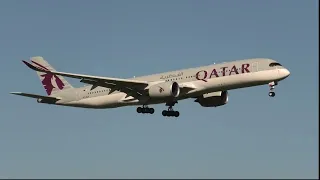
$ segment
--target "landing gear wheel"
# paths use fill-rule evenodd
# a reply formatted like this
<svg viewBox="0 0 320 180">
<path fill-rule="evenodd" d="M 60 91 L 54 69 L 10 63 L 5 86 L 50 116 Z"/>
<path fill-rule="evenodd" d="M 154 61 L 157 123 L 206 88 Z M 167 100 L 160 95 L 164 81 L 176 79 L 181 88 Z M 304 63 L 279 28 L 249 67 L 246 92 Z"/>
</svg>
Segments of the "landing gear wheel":
<svg viewBox="0 0 320 180">
<path fill-rule="evenodd" d="M 174 115 L 175 117 L 179 117 L 180 114 L 179 111 L 174 111 Z"/>
<path fill-rule="evenodd" d="M 175 111 L 171 110 L 172 111 L 163 110 L 162 113 L 163 116 L 172 117 L 179 117 L 180 114 L 179 111 Z"/>
<path fill-rule="evenodd" d="M 138 107 L 137 109 L 137 113 L 148 114 L 153 114 L 155 112 L 154 108 L 150 108 L 146 106 L 142 106 L 144 107 Z"/>
<path fill-rule="evenodd" d="M 174 117 L 179 117 L 180 114 L 179 111 L 174 111 L 173 108 L 174 104 L 178 102 L 176 101 L 170 103 L 166 103 L 166 106 L 170 106 L 168 108 L 168 110 L 163 110 L 162 113 L 163 116 Z"/>
<path fill-rule="evenodd" d="M 167 111 L 165 110 L 163 110 L 162 113 L 163 116 L 167 116 Z"/>
<path fill-rule="evenodd" d="M 276 96 L 275 95 L 275 92 L 269 92 L 269 96 L 272 97 Z"/>
</svg>

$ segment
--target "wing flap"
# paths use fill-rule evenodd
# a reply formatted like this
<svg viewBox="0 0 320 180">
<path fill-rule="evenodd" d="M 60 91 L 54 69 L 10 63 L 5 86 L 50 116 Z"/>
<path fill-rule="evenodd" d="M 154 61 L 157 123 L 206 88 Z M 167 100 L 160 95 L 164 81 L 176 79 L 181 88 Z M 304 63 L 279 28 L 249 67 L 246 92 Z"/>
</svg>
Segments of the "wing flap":
<svg viewBox="0 0 320 180">
<path fill-rule="evenodd" d="M 144 95 L 144 91 L 141 91 L 130 87 L 118 85 L 119 84 L 108 83 L 104 82 L 100 82 L 89 80 L 83 79 L 79 82 L 81 82 L 93 85 L 91 89 L 92 90 L 98 86 L 109 88 L 112 90 L 110 91 L 119 91 L 124 92 L 128 95 L 130 96 L 137 97 L 137 98 L 143 95 Z"/>
<path fill-rule="evenodd" d="M 183 83 L 179 83 L 179 86 L 184 89 L 188 91 L 193 90 L 197 88 L 194 83 L 190 82 L 185 82 Z"/>
</svg>

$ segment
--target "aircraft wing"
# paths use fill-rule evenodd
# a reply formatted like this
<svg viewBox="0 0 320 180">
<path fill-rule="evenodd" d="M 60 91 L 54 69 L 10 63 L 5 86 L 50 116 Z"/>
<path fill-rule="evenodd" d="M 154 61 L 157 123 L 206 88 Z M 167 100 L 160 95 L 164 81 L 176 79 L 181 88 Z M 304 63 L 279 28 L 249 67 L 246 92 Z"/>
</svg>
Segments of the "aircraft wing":
<svg viewBox="0 0 320 180">
<path fill-rule="evenodd" d="M 39 99 L 49 102 L 55 102 L 60 100 L 60 98 L 54 97 L 45 96 L 33 94 L 18 92 L 10 92 L 10 94 L 18 95 L 27 97 Z"/>
<path fill-rule="evenodd" d="M 190 82 L 182 82 L 184 83 L 179 83 L 180 88 L 184 89 L 184 90 L 188 91 L 192 90 L 197 89 L 196 85 L 194 83 Z"/>
<path fill-rule="evenodd" d="M 98 86 L 106 87 L 107 88 L 111 88 L 112 90 L 116 90 L 124 92 L 131 96 L 135 97 L 139 97 L 145 93 L 144 89 L 150 84 L 146 81 L 141 81 L 125 79 L 118 78 L 104 77 L 88 75 L 70 73 L 54 71 L 49 71 L 39 67 L 37 67 L 29 63 L 30 62 L 23 61 L 28 67 L 36 71 L 37 71 L 54 74 L 72 78 L 81 79 L 80 83 L 81 82 L 93 85 L 92 89 L 93 89 Z"/>
</svg>

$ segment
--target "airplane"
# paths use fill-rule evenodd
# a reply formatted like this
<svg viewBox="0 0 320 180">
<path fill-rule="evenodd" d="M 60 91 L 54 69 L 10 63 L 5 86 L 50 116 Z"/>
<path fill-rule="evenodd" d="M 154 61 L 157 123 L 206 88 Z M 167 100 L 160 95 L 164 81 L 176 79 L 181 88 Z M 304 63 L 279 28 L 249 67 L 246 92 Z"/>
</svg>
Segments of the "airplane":
<svg viewBox="0 0 320 180">
<path fill-rule="evenodd" d="M 174 111 L 173 106 L 179 101 L 187 99 L 192 99 L 203 107 L 216 107 L 224 105 L 228 103 L 228 91 L 236 89 L 264 85 L 269 84 L 269 97 L 275 97 L 275 86 L 290 75 L 290 71 L 273 59 L 265 58 L 256 58 L 233 61 L 221 63 L 216 63 L 211 65 L 143 76 L 125 79 L 119 78 L 95 76 L 91 75 L 77 74 L 57 71 L 41 56 L 35 56 L 30 58 L 31 62 L 23 61 L 23 63 L 36 72 L 41 81 L 44 88 L 46 90 L 47 96 L 18 92 L 11 92 L 11 94 L 34 98 L 40 103 L 82 108 L 100 109 L 115 108 L 126 106 L 138 106 L 136 109 L 137 113 L 148 114 L 152 114 L 156 111 L 150 106 L 157 104 L 165 104 L 169 109 L 161 111 L 163 116 L 172 117 L 180 117 L 179 111 Z M 83 87 L 74 88 L 64 77 L 80 79 L 80 82 L 87 84 Z"/>
</svg>

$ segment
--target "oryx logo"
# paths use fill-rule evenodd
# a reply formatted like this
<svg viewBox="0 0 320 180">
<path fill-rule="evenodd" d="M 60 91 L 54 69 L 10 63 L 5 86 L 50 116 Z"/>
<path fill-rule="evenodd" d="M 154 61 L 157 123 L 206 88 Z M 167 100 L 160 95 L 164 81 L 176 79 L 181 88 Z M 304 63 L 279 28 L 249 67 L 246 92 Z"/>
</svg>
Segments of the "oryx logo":
<svg viewBox="0 0 320 180">
<path fill-rule="evenodd" d="M 45 73 L 41 75 L 40 75 L 43 79 L 42 78 L 42 83 L 48 95 L 52 95 L 51 94 L 54 88 L 57 88 L 61 90 L 64 88 L 65 84 L 63 82 L 57 75 L 49 73 Z M 43 69 L 47 71 L 49 71 L 49 69 L 48 69 L 42 65 L 33 61 L 31 62 Z M 54 78 L 55 83 L 54 83 L 56 86 L 53 85 L 52 81 Z"/>
<path fill-rule="evenodd" d="M 162 87 L 159 87 L 159 91 L 161 94 L 164 90 Z"/>
</svg>

